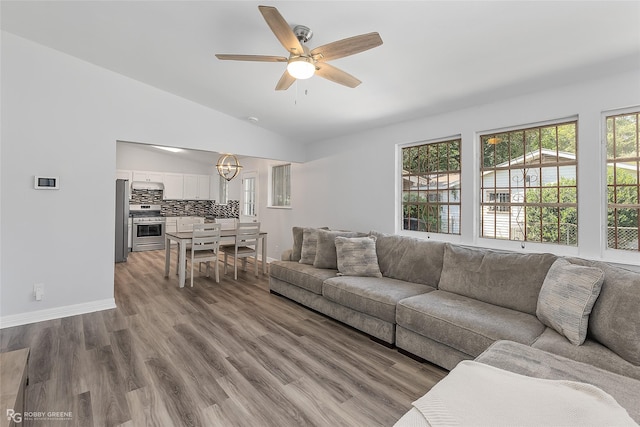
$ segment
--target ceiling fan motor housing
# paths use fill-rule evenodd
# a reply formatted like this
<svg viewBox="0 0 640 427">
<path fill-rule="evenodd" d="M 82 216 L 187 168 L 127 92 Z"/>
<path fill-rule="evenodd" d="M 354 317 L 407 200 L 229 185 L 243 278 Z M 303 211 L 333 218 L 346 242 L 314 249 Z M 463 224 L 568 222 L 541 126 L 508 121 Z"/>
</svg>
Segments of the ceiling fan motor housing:
<svg viewBox="0 0 640 427">
<path fill-rule="evenodd" d="M 312 30 L 308 27 L 301 25 L 296 25 L 293 29 L 293 31 L 295 35 L 301 43 L 305 43 L 312 38 L 313 34 Z"/>
</svg>

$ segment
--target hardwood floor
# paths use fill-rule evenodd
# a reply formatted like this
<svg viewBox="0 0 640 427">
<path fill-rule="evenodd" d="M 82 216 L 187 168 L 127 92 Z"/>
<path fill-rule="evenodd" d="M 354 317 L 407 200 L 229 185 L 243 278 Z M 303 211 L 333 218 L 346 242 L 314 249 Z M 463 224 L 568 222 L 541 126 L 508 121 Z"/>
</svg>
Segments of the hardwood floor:
<svg viewBox="0 0 640 427">
<path fill-rule="evenodd" d="M 82 426 L 391 426 L 410 408 L 411 402 L 421 396 L 447 373 L 429 363 L 421 363 L 373 341 L 363 334 L 284 298 L 268 293 L 268 276 L 254 277 L 250 267 L 234 281 L 232 271 L 218 283 L 196 273 L 194 287 L 178 288 L 173 262 L 170 278 L 164 278 L 164 251 L 132 252 L 127 263 L 115 264 L 115 309 L 0 330 L 0 352 L 31 347 L 26 411 L 72 411 L 71 421 L 47 422 L 25 420 L 25 426 L 63 425 Z"/>
</svg>

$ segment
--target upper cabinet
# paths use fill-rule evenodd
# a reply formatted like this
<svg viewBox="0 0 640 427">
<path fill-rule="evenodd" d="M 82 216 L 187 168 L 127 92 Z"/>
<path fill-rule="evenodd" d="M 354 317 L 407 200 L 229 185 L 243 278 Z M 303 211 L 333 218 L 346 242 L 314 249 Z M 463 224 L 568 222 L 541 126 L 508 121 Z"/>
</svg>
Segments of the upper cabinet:
<svg viewBox="0 0 640 427">
<path fill-rule="evenodd" d="M 184 199 L 184 175 L 175 173 L 165 173 L 163 178 L 164 188 L 163 195 L 163 199 L 168 200 L 180 200 Z"/>
<path fill-rule="evenodd" d="M 163 182 L 164 176 L 162 172 L 138 171 L 133 171 L 132 181 L 136 181 L 157 182 Z"/>
<path fill-rule="evenodd" d="M 189 200 L 210 200 L 210 175 L 198 175 L 184 174 L 184 189 L 183 198 Z"/>
<path fill-rule="evenodd" d="M 120 170 L 116 170 L 116 179 L 126 179 L 133 181 L 159 182 L 164 184 L 163 197 L 164 200 L 215 200 L 217 193 L 218 180 L 215 176 L 209 175 L 184 174 L 180 173 L 167 173 L 143 171 Z"/>
</svg>

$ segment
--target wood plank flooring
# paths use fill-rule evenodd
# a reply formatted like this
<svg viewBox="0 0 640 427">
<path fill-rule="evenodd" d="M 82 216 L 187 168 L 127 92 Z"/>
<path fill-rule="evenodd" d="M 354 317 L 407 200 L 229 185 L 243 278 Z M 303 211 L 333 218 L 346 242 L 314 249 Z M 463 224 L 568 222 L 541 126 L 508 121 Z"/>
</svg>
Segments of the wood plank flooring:
<svg viewBox="0 0 640 427">
<path fill-rule="evenodd" d="M 96 426 L 391 426 L 410 408 L 411 402 L 425 393 L 447 373 L 443 370 L 427 363 L 421 363 L 373 341 L 363 334 L 284 298 L 268 293 L 268 277 L 254 278 L 251 266 L 234 281 L 232 271 L 218 283 L 196 272 L 194 287 L 178 288 L 174 261 L 170 277 L 164 278 L 164 251 L 132 252 L 127 263 L 115 264 L 115 309 L 0 330 L 0 351 L 4 352 L 27 347 L 31 348 L 26 407 L 28 411 L 72 411 L 72 421 L 51 422 L 50 425 Z M 24 426 L 45 426 L 46 422 L 25 420 Z"/>
</svg>

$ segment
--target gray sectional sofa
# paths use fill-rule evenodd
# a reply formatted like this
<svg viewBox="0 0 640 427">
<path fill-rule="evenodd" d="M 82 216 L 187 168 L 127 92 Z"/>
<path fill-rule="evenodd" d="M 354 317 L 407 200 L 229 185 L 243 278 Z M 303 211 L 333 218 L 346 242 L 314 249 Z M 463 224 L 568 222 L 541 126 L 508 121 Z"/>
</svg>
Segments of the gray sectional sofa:
<svg viewBox="0 0 640 427">
<path fill-rule="evenodd" d="M 640 273 L 603 263 L 568 257 L 561 263 L 557 255 L 498 251 L 373 232 L 380 277 L 341 275 L 335 265 L 335 239 L 346 232 L 294 227 L 294 248 L 283 253 L 282 260 L 270 263 L 270 290 L 351 326 L 382 342 L 450 370 L 463 360 L 476 359 L 532 376 L 554 377 L 545 364 L 552 360 L 554 365 L 564 364 L 564 369 L 551 369 L 561 377 L 580 378 L 587 383 L 590 370 L 597 382 L 620 394 L 612 385 L 617 383 L 616 376 L 624 378 L 627 395 L 624 399 L 629 413 L 636 421 L 640 421 Z M 582 274 L 580 267 L 590 273 L 603 276 L 589 289 L 595 294 L 590 296 L 592 307 L 578 307 L 586 313 L 579 325 L 583 330 L 569 331 L 548 322 L 541 311 L 541 289 L 549 290 L 549 271 L 563 266 L 579 270 L 568 274 Z M 568 307 L 562 301 L 558 312 L 561 318 Z M 582 345 L 569 342 L 581 333 Z M 310 264 L 317 248 L 316 265 Z"/>
</svg>

